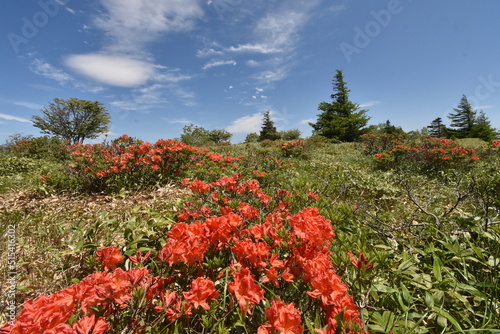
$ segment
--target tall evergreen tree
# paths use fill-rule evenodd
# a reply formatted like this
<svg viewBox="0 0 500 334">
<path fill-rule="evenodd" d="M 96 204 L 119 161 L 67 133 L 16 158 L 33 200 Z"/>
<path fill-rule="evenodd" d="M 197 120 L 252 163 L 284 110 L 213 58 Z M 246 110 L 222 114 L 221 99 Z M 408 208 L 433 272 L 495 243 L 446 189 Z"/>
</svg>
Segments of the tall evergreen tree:
<svg viewBox="0 0 500 334">
<path fill-rule="evenodd" d="M 455 113 L 451 113 L 448 117 L 451 121 L 451 126 L 450 133 L 458 138 L 466 138 L 470 137 L 471 132 L 476 120 L 476 113 L 473 109 L 466 96 L 464 94 L 457 108 L 454 108 Z"/>
<path fill-rule="evenodd" d="M 341 70 L 337 70 L 333 82 L 334 89 L 335 93 L 331 95 L 332 103 L 321 102 L 317 108 L 323 112 L 318 115 L 317 123 L 309 123 L 313 128 L 313 132 L 318 135 L 341 141 L 356 141 L 363 133 L 363 128 L 367 125 L 369 118 L 366 114 L 368 110 L 360 110 L 359 105 L 350 101 L 349 96 L 350 91 L 347 87 Z"/>
<path fill-rule="evenodd" d="M 433 137 L 446 137 L 446 127 L 442 122 L 442 118 L 438 117 L 431 122 L 430 126 L 427 127 L 429 131 L 429 135 Z"/>
<path fill-rule="evenodd" d="M 259 137 L 259 141 L 268 140 L 275 140 L 280 139 L 280 135 L 274 125 L 274 123 L 271 119 L 269 110 L 268 112 L 267 110 L 264 115 L 263 122 Z"/>
</svg>

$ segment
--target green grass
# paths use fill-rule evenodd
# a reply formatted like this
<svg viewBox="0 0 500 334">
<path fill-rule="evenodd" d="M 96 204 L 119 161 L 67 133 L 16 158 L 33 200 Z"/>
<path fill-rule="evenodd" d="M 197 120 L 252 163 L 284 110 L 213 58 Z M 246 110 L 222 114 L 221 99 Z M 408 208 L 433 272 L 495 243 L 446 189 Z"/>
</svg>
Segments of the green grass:
<svg viewBox="0 0 500 334">
<path fill-rule="evenodd" d="M 296 209 L 315 204 L 332 223 L 336 232 L 335 242 L 332 247 L 338 274 L 343 277 L 361 310 L 369 331 L 375 333 L 449 333 L 494 332 L 500 325 L 500 284 L 498 278 L 500 267 L 500 227 L 498 214 L 500 193 L 500 157 L 491 152 L 487 162 L 480 162 L 459 173 L 449 170 L 431 174 L 409 172 L 402 169 L 383 170 L 376 167 L 373 157 L 365 154 L 356 144 L 315 144 L 305 145 L 301 158 L 284 158 L 279 147 L 263 147 L 258 144 L 243 144 L 212 147 L 213 151 L 238 156 L 261 155 L 281 160 L 285 167 L 267 170 L 262 185 L 269 194 L 283 188 L 300 195 L 291 205 Z M 29 297 L 56 291 L 85 276 L 96 268 L 92 254 L 98 247 L 114 244 L 130 249 L 158 249 L 182 204 L 190 195 L 176 185 L 144 192 L 122 192 L 114 195 L 69 193 L 60 193 L 66 181 L 64 164 L 5 155 L 0 166 L 0 223 L 0 234 L 5 235 L 7 225 L 16 225 L 19 262 L 19 304 Z M 350 264 L 349 251 L 357 255 L 361 250 L 374 266 L 369 270 L 357 270 Z M 40 178 L 45 175 L 60 179 L 57 189 L 46 187 Z M 477 140 L 459 140 L 460 144 L 481 150 L 483 143 Z M 320 199 L 314 203 L 305 195 L 309 191 L 319 194 Z M 0 277 L 6 276 L 3 256 L 0 263 Z M 0 253 L 5 253 L 3 242 Z"/>
</svg>

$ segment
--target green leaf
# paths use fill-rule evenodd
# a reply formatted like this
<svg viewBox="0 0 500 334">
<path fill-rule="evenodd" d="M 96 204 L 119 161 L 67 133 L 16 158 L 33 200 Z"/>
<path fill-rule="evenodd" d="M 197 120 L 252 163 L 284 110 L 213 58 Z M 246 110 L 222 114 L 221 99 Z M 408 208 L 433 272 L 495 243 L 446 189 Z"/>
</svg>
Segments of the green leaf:
<svg viewBox="0 0 500 334">
<path fill-rule="evenodd" d="M 441 273 L 443 264 L 442 263 L 441 259 L 434 253 L 433 256 L 433 270 L 434 276 L 438 282 L 441 282 L 442 280 L 442 275 Z"/>
<path fill-rule="evenodd" d="M 462 333 L 465 333 L 461 327 L 456 319 L 447 312 L 445 310 L 435 307 L 433 307 L 434 312 L 435 312 L 439 315 L 446 318 L 454 327 L 457 330 Z"/>
<path fill-rule="evenodd" d="M 425 304 L 430 308 L 432 308 L 434 305 L 434 299 L 432 295 L 427 291 L 426 291 L 424 296 Z"/>
<path fill-rule="evenodd" d="M 447 318 L 444 317 L 440 315 L 438 315 L 437 320 L 437 324 L 442 328 L 446 329 L 448 325 L 448 323 Z"/>
<path fill-rule="evenodd" d="M 394 293 L 398 291 L 398 290 L 382 284 L 378 283 L 374 283 L 372 287 L 376 291 L 388 293 Z"/>
</svg>

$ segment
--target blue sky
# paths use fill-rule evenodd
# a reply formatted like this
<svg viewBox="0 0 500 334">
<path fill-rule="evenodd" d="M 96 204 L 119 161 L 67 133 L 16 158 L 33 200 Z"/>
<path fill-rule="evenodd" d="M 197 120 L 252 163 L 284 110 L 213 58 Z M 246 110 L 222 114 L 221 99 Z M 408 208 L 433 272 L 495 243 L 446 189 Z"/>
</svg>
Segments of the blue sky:
<svg viewBox="0 0 500 334">
<path fill-rule="evenodd" d="M 301 129 L 303 136 L 311 135 L 310 121 L 315 121 L 320 101 L 331 102 L 332 79 L 336 69 L 341 69 L 351 92 L 350 99 L 369 110 L 370 125 L 389 121 L 407 131 L 423 128 L 438 116 L 448 122 L 447 116 L 465 94 L 473 106 L 484 111 L 494 127 L 500 128 L 500 2 L 496 0 L 473 1 L 459 0 L 384 0 L 362 1 L 331 0 L 89 0 L 3 0 L 0 5 L 0 30 L 2 49 L 0 92 L 0 144 L 12 134 L 40 135 L 29 120 L 56 97 L 66 99 L 71 97 L 102 102 L 111 114 L 112 122 L 109 138 L 125 134 L 149 141 L 178 137 L 184 125 L 192 123 L 207 129 L 225 129 L 233 133 L 233 142 L 242 142 L 248 132 L 259 132 L 264 111 L 270 110 L 278 130 Z"/>
</svg>

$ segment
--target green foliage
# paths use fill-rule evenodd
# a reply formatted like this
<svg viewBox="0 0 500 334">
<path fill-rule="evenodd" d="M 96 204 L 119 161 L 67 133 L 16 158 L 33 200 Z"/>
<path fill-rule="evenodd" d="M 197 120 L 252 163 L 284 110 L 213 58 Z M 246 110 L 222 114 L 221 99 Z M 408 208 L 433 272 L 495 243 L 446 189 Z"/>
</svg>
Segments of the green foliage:
<svg viewBox="0 0 500 334">
<path fill-rule="evenodd" d="M 89 101 L 72 98 L 65 100 L 54 97 L 54 102 L 50 103 L 49 106 L 42 109 L 43 116 L 33 115 L 33 125 L 41 130 L 42 133 L 53 135 L 57 136 L 71 143 L 83 142 L 87 138 L 91 139 L 105 133 L 109 130 L 108 126 L 111 121 L 110 115 L 101 102 L 95 101 Z"/>
<path fill-rule="evenodd" d="M 367 331 L 373 333 L 496 333 L 500 320 L 500 285 L 497 278 L 500 265 L 500 141 L 488 145 L 480 140 L 462 139 L 457 142 L 420 138 L 416 140 L 389 135 L 364 135 L 360 146 L 350 143 L 333 144 L 323 137 L 288 143 L 271 141 L 214 147 L 213 152 L 187 149 L 161 156 L 178 170 L 177 180 L 183 177 L 202 178 L 207 183 L 216 181 L 218 177 L 238 173 L 258 179 L 262 189 L 270 194 L 280 194 L 288 203 L 285 209 L 295 212 L 307 206 L 318 207 L 323 215 L 332 222 L 336 235 L 330 249 L 336 271 L 360 308 Z M 120 187 L 134 180 L 148 191 L 141 192 L 122 190 L 112 196 L 71 194 L 56 201 L 57 196 L 19 197 L 20 205 L 3 196 L 0 201 L 0 233 L 5 234 L 6 223 L 19 225 L 20 272 L 20 286 L 26 287 L 27 292 L 19 292 L 17 304 L 37 294 L 57 291 L 97 269 L 92 250 L 115 243 L 129 255 L 135 255 L 136 250 L 156 252 L 165 244 L 167 235 L 186 200 L 190 209 L 214 205 L 214 200 L 209 193 L 160 193 L 149 180 L 158 180 L 156 175 L 133 165 L 149 155 L 135 155 L 143 142 L 127 137 L 113 142 L 116 152 L 130 153 L 134 157 L 129 164 L 130 170 L 122 179 L 110 178 L 108 184 Z M 265 314 L 257 309 L 253 315 L 240 315 L 234 302 L 232 309 L 227 290 L 223 297 L 208 310 L 196 313 L 190 330 L 198 332 L 255 332 L 257 325 L 265 322 Z M 297 300 L 297 307 L 304 311 L 301 315 L 304 327 L 311 332 L 322 325 L 318 304 L 309 302 L 303 286 L 298 282 L 280 286 L 279 294 L 286 303 Z M 15 175 L 28 175 L 45 161 L 9 155 L 16 158 L 5 164 L 13 168 Z M 200 270 L 210 268 L 215 271 L 231 259 L 215 252 L 208 255 Z M 393 152 L 395 168 L 377 169 L 376 153 Z M 161 270 L 167 274 L 180 269 L 179 265 L 170 267 L 151 260 L 144 264 L 151 270 Z M 95 164 L 82 160 L 80 167 L 99 172 L 101 154 L 90 155 Z M 182 332 L 188 326 L 183 318 L 165 330 Z M 199 272 L 186 270 L 178 278 L 178 287 Z M 217 287 L 228 283 L 230 272 L 217 277 Z M 439 163 L 448 155 L 455 162 L 442 167 Z M 144 317 L 144 325 L 152 326 L 145 332 L 160 332 Z M 251 201 L 250 193 L 240 192 L 238 198 Z M 237 202 L 229 201 L 226 208 L 237 211 Z M 427 165 L 440 166 L 435 173 L 421 166 Z M 228 188 L 220 192 L 220 201 L 229 194 Z M 262 206 L 264 212 L 271 212 L 271 206 Z M 128 259 L 124 265 L 130 268 L 134 265 Z M 92 182 L 99 182 L 97 175 L 92 175 Z M 160 148 L 152 145 L 147 152 Z M 6 268 L 0 261 L 0 272 Z M 461 151 L 467 156 L 457 157 Z M 8 161 L 5 155 L 0 161 Z"/>
<path fill-rule="evenodd" d="M 264 113 L 264 114 L 262 127 L 260 132 L 258 141 L 260 141 L 271 140 L 271 141 L 280 139 L 280 135 L 277 131 L 271 118 L 270 113 L 269 111 L 268 111 Z"/>
<path fill-rule="evenodd" d="M 211 142 L 215 144 L 225 143 L 230 141 L 232 134 L 229 132 L 225 130 L 221 129 L 215 129 L 208 132 L 208 137 L 210 141 Z"/>
<path fill-rule="evenodd" d="M 367 125 L 369 118 L 366 114 L 368 110 L 359 110 L 359 105 L 349 101 L 348 93 L 350 92 L 347 88 L 344 80 L 342 71 L 337 70 L 334 80 L 334 90 L 336 93 L 331 95 L 333 103 L 321 102 L 317 110 L 323 111 L 318 116 L 316 124 L 310 123 L 314 130 L 315 134 L 345 142 L 350 142 L 358 140 L 363 133 L 363 128 Z"/>
<path fill-rule="evenodd" d="M 451 113 L 448 117 L 451 121 L 451 125 L 450 134 L 458 138 L 463 138 L 470 137 L 473 125 L 475 124 L 476 113 L 468 101 L 467 96 L 463 95 L 458 107 L 453 109 L 455 113 Z"/>
<path fill-rule="evenodd" d="M 194 124 L 190 124 L 183 127 L 183 132 L 180 137 L 180 141 L 189 145 L 201 147 L 200 146 L 212 145 L 230 141 L 232 134 L 225 130 L 219 129 L 211 130 L 207 130 L 203 127 L 195 126 Z"/>
<path fill-rule="evenodd" d="M 433 137 L 439 138 L 442 137 L 446 137 L 447 131 L 446 126 L 442 123 L 442 119 L 439 117 L 435 119 L 434 119 L 431 124 L 428 128 L 429 130 L 428 134 Z"/>
<path fill-rule="evenodd" d="M 246 137 L 244 142 L 247 143 L 255 143 L 259 141 L 259 135 L 256 133 L 248 133 Z"/>
<path fill-rule="evenodd" d="M 70 156 L 67 142 L 57 137 L 52 137 L 44 136 L 42 137 L 38 137 L 25 139 L 18 141 L 14 144 L 9 145 L 7 149 L 10 152 L 19 156 L 27 157 L 37 159 L 44 159 L 52 161 L 66 162 Z"/>
<path fill-rule="evenodd" d="M 300 139 L 301 134 L 300 130 L 296 129 L 292 129 L 292 130 L 279 131 L 280 137 L 281 139 L 287 141 L 291 141 Z"/>
<path fill-rule="evenodd" d="M 470 169 L 471 164 L 476 161 L 480 160 L 475 149 L 459 146 L 457 142 L 448 139 L 427 137 L 417 141 L 409 142 L 405 144 L 396 140 L 388 145 L 390 148 L 375 154 L 377 165 L 383 168 L 395 168 L 399 170 L 410 170 L 416 172 L 433 172 L 447 170 L 451 168 L 455 168 L 462 171 Z M 375 145 L 371 144 L 364 147 L 368 153 L 373 152 Z M 376 143 L 381 140 L 372 140 L 369 136 L 371 143 Z"/>
<path fill-rule="evenodd" d="M 491 126 L 491 122 L 488 119 L 483 111 L 479 111 L 479 116 L 475 118 L 475 123 L 472 127 L 469 137 L 474 138 L 479 138 L 485 141 L 492 141 L 497 138 L 498 135 L 495 129 Z"/>
<path fill-rule="evenodd" d="M 37 165 L 33 159 L 4 154 L 2 154 L 2 158 L 0 161 L 0 176 L 8 176 L 17 174 L 22 173 L 26 173 L 30 171 L 35 169 Z"/>
</svg>

